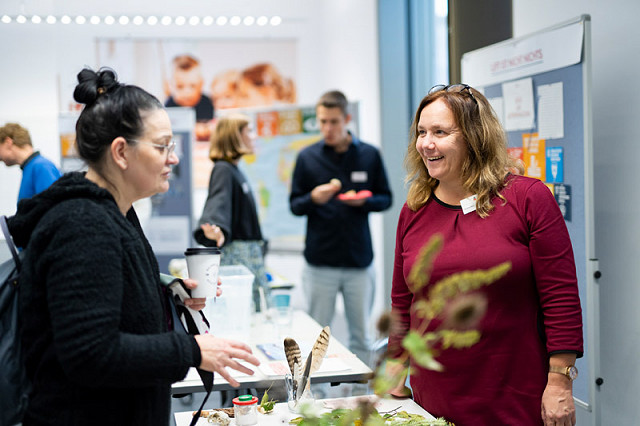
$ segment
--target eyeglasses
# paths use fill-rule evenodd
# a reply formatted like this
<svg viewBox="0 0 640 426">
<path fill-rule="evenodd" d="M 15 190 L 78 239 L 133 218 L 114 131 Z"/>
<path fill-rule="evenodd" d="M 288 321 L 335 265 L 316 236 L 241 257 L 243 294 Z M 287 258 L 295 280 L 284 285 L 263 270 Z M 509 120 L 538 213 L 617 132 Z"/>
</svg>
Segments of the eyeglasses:
<svg viewBox="0 0 640 426">
<path fill-rule="evenodd" d="M 473 94 L 470 86 L 466 84 L 461 84 L 445 85 L 439 84 L 441 85 L 436 85 L 431 88 L 428 92 L 429 95 L 440 91 L 453 92 L 462 92 L 466 91 L 469 95 L 476 105 L 478 105 L 477 101 Z"/>
<path fill-rule="evenodd" d="M 133 142 L 149 145 L 163 152 L 166 152 L 166 158 L 168 158 L 175 150 L 177 144 L 175 140 L 173 140 L 168 144 L 167 145 L 152 143 L 153 142 L 141 141 L 132 139 L 128 139 Z"/>
</svg>

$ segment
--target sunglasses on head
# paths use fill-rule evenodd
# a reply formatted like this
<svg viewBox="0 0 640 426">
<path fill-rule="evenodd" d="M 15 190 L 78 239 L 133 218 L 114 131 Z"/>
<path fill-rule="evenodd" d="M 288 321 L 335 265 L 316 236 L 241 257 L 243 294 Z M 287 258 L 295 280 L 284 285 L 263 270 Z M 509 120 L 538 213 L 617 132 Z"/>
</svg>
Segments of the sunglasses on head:
<svg viewBox="0 0 640 426">
<path fill-rule="evenodd" d="M 469 95 L 476 105 L 478 105 L 478 103 L 472 92 L 472 88 L 466 84 L 461 84 L 445 85 L 439 84 L 441 85 L 436 85 L 431 88 L 428 92 L 429 95 L 440 91 L 453 92 L 464 92 L 469 94 Z"/>
</svg>

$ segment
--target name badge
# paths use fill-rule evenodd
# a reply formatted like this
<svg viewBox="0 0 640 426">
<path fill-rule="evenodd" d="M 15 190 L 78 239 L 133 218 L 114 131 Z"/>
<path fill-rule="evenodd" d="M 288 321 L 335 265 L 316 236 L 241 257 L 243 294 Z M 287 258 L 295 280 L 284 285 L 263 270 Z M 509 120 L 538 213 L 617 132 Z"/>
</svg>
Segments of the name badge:
<svg viewBox="0 0 640 426">
<path fill-rule="evenodd" d="M 368 175 L 367 171 L 353 171 L 351 174 L 351 181 L 355 183 L 366 183 L 368 180 Z"/>
<path fill-rule="evenodd" d="M 250 188 L 247 182 L 243 182 L 242 185 L 242 189 L 245 194 L 248 194 L 250 192 Z"/>
<path fill-rule="evenodd" d="M 462 208 L 462 210 L 465 215 L 476 210 L 476 206 L 477 194 L 475 194 L 471 196 L 462 200 L 460 200 L 460 204 Z"/>
</svg>

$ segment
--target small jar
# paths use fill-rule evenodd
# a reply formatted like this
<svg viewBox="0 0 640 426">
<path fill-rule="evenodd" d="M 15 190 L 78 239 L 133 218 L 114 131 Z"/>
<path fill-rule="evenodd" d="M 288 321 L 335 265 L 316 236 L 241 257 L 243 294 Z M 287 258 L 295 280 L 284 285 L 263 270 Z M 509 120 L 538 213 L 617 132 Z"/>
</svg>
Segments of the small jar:
<svg viewBox="0 0 640 426">
<path fill-rule="evenodd" d="M 256 396 L 248 395 L 243 395 L 233 399 L 235 420 L 237 426 L 246 426 L 255 425 L 258 423 L 257 416 L 257 411 L 258 399 Z"/>
</svg>

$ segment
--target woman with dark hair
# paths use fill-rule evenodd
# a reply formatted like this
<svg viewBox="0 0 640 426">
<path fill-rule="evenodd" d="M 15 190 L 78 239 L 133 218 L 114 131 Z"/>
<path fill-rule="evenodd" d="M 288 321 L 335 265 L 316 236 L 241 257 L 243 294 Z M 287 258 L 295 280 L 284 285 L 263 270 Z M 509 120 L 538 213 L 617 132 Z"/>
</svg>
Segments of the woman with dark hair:
<svg viewBox="0 0 640 426">
<path fill-rule="evenodd" d="M 168 190 L 172 165 L 178 164 L 169 117 L 159 101 L 141 88 L 119 83 L 113 71 L 85 69 L 79 73 L 74 98 L 85 106 L 76 124 L 78 153 L 88 166 L 87 173 L 67 173 L 47 190 L 21 203 L 17 213 L 9 222 L 16 245 L 27 248 L 20 280 L 19 304 L 26 371 L 33 387 L 23 425 L 55 424 L 168 425 L 170 418 L 170 385 L 184 377 L 191 366 L 217 372 L 233 385 L 239 384 L 228 375 L 226 366 L 252 375 L 251 370 L 239 364 L 237 358 L 259 365 L 246 344 L 205 335 L 193 336 L 172 332 L 155 256 L 143 233 L 132 205 L 134 201 Z M 204 299 L 189 299 L 185 303 L 196 310 L 204 307 Z M 184 280 L 191 289 L 198 284 L 192 280 Z"/>
<path fill-rule="evenodd" d="M 572 382 L 578 373 L 573 363 L 583 352 L 581 311 L 573 253 L 567 228 L 557 203 L 548 188 L 539 180 L 511 174 L 518 167 L 508 155 L 506 135 L 486 98 L 472 87 L 460 84 L 451 86 L 436 86 L 422 100 L 415 114 L 406 159 L 409 187 L 408 196 L 398 221 L 392 291 L 392 310 L 399 322 L 389 341 L 392 357 L 397 355 L 409 330 L 420 330 L 424 319 L 413 306 L 425 300 L 435 283 L 457 272 L 489 269 L 507 261 L 512 262 L 510 271 L 491 285 L 476 290 L 487 303 L 486 313 L 477 327 L 482 334 L 478 343 L 466 349 L 440 348 L 437 360 L 444 366 L 444 372 L 432 371 L 413 365 L 411 383 L 414 399 L 434 416 L 442 416 L 458 425 L 575 425 L 575 409 L 572 396 Z M 442 236 L 444 245 L 433 263 L 429 283 L 414 294 L 408 285 L 409 275 L 420 250 L 436 233 Z M 429 323 L 428 331 L 436 331 L 442 322 L 438 319 Z M 401 386 L 391 393 L 400 395 Z"/>
<path fill-rule="evenodd" d="M 194 237 L 197 242 L 205 246 L 220 246 L 222 250 L 221 265 L 243 264 L 255 275 L 253 287 L 253 298 L 257 311 L 260 307 L 259 288 L 267 292 L 266 273 L 264 263 L 264 243 L 258 218 L 255 200 L 245 176 L 237 166 L 242 156 L 254 153 L 253 138 L 248 117 L 237 114 L 219 118 L 211 138 L 209 155 L 214 164 L 210 179 L 208 195 L 199 224 L 199 228 L 195 230 Z"/>
</svg>

